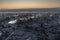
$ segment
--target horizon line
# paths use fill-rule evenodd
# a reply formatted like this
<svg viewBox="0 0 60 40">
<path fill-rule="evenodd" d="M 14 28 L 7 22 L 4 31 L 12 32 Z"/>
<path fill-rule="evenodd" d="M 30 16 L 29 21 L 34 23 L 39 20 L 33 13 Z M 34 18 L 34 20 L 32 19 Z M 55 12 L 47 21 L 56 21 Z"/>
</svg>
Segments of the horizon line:
<svg viewBox="0 0 60 40">
<path fill-rule="evenodd" d="M 49 8 L 11 8 L 13 9 L 6 8 L 4 9 L 0 8 L 0 10 L 12 10 L 17 9 L 15 10 L 20 9 L 51 9 Z M 60 7 L 53 7 L 56 8 L 60 8 Z"/>
</svg>

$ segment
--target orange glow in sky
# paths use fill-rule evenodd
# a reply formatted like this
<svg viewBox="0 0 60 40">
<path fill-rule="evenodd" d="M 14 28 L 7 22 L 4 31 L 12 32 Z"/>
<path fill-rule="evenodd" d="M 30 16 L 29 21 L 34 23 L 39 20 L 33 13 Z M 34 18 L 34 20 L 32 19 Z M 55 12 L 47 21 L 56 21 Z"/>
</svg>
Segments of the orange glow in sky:
<svg viewBox="0 0 60 40">
<path fill-rule="evenodd" d="M 0 9 L 13 9 L 26 8 L 60 8 L 60 0 L 0 0 Z"/>
</svg>

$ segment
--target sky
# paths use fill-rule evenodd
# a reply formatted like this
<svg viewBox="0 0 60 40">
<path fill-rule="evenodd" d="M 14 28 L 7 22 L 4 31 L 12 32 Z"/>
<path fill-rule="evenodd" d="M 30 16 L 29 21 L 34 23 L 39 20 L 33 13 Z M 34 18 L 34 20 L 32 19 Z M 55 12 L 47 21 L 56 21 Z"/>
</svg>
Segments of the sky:
<svg viewBox="0 0 60 40">
<path fill-rule="evenodd" d="M 14 9 L 27 8 L 60 8 L 60 0 L 0 0 L 0 9 Z"/>
</svg>

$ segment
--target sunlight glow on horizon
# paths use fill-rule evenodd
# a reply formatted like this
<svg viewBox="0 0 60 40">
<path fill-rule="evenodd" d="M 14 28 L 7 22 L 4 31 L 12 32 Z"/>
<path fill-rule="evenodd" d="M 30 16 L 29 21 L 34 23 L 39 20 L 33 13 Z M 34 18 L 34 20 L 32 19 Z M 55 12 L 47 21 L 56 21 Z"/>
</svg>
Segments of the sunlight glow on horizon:
<svg viewBox="0 0 60 40">
<path fill-rule="evenodd" d="M 54 0 L 56 1 L 52 0 L 4 0 L 0 1 L 0 9 L 13 9 L 26 8 L 60 8 L 60 0 Z"/>
</svg>

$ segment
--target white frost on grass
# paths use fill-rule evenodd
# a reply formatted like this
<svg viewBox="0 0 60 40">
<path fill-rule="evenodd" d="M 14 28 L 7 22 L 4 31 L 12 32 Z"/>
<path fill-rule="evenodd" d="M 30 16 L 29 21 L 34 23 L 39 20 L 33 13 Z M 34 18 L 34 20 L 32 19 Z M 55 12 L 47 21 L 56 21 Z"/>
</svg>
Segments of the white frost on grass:
<svg viewBox="0 0 60 40">
<path fill-rule="evenodd" d="M 18 21 L 16 20 L 12 20 L 14 21 L 9 21 L 8 24 L 14 24 Z"/>
<path fill-rule="evenodd" d="M 0 30 L 0 35 L 1 37 L 2 33 Z"/>
</svg>

